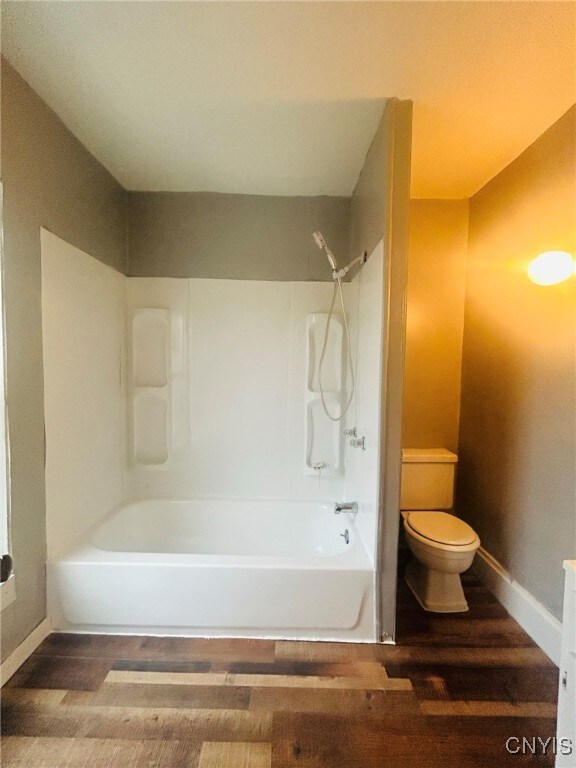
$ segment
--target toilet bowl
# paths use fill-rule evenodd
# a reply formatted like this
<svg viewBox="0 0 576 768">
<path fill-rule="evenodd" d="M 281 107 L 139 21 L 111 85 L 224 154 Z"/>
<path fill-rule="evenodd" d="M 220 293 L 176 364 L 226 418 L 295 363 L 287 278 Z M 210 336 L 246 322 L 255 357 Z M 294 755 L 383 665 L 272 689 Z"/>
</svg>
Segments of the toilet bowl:
<svg viewBox="0 0 576 768">
<path fill-rule="evenodd" d="M 468 605 L 461 585 L 460 574 L 471 566 L 476 551 L 480 545 L 480 540 L 472 528 L 453 514 L 438 510 L 452 510 L 454 498 L 455 470 L 458 456 L 445 448 L 403 448 L 400 506 L 404 520 L 404 529 L 408 545 L 414 557 L 407 567 L 405 578 L 411 590 L 424 610 L 435 612 L 453 612 L 468 611 Z"/>
<path fill-rule="evenodd" d="M 460 612 L 469 610 L 459 575 L 471 566 L 476 552 L 480 545 L 479 537 L 468 524 L 451 514 L 442 511 L 428 510 L 402 511 L 407 543 L 414 557 L 408 566 L 405 575 L 406 582 L 420 604 L 425 610 L 435 612 Z"/>
</svg>

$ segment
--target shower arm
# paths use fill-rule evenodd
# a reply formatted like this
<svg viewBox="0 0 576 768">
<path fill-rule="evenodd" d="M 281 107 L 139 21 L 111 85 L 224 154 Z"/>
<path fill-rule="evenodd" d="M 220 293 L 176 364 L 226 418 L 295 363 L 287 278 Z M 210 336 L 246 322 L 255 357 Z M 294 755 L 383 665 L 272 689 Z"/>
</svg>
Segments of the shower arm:
<svg viewBox="0 0 576 768">
<path fill-rule="evenodd" d="M 363 254 L 355 259 L 346 266 L 339 270 L 333 270 L 332 275 L 334 280 L 342 279 L 350 270 L 354 266 L 358 263 L 364 264 L 366 262 L 367 258 L 365 254 Z"/>
</svg>

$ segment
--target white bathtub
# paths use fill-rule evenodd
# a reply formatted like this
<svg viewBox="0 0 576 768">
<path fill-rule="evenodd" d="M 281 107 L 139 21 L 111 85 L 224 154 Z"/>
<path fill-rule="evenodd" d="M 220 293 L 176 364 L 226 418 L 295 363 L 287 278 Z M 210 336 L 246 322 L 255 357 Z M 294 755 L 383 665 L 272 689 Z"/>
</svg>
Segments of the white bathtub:
<svg viewBox="0 0 576 768">
<path fill-rule="evenodd" d="M 49 609 L 54 628 L 63 630 L 198 636 L 273 637 L 320 639 L 374 640 L 374 572 L 350 514 L 334 515 L 333 505 L 306 502 L 203 500 L 183 501 L 149 500 L 130 504 L 110 514 L 85 540 L 59 560 L 48 564 Z"/>
</svg>

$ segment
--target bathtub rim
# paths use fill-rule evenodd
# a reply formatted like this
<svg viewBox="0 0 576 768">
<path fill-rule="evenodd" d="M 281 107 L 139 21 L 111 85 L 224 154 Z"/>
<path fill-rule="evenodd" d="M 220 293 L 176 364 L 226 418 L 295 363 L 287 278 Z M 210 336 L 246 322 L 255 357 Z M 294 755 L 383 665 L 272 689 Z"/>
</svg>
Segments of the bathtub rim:
<svg viewBox="0 0 576 768">
<path fill-rule="evenodd" d="M 315 507 L 333 507 L 334 501 L 330 502 L 306 499 L 205 497 L 180 498 L 158 497 L 144 497 L 123 501 L 114 507 L 75 539 L 73 543 L 64 550 L 56 553 L 47 560 L 47 564 L 71 563 L 110 563 L 158 566 L 223 567 L 250 567 L 260 569 L 277 568 L 323 570 L 365 570 L 374 572 L 374 566 L 361 538 L 353 515 L 348 513 L 342 515 L 347 527 L 352 528 L 354 535 L 352 547 L 343 551 L 327 555 L 271 555 L 215 554 L 146 552 L 102 549 L 93 543 L 95 535 L 116 515 L 124 509 L 144 503 L 161 503 L 176 504 L 194 502 L 255 502 L 263 505 L 267 503 L 311 504 Z"/>
</svg>

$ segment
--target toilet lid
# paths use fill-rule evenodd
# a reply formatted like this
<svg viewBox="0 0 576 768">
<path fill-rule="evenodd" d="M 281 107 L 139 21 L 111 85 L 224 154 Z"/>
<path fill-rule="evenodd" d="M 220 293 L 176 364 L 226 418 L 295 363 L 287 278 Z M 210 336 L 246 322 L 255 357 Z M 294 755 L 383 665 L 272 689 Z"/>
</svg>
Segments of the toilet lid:
<svg viewBox="0 0 576 768">
<path fill-rule="evenodd" d="M 466 523 L 453 515 L 444 512 L 418 511 L 407 512 L 406 520 L 410 528 L 420 535 L 435 542 L 459 546 L 469 545 L 475 540 L 476 535 L 473 529 Z"/>
</svg>

